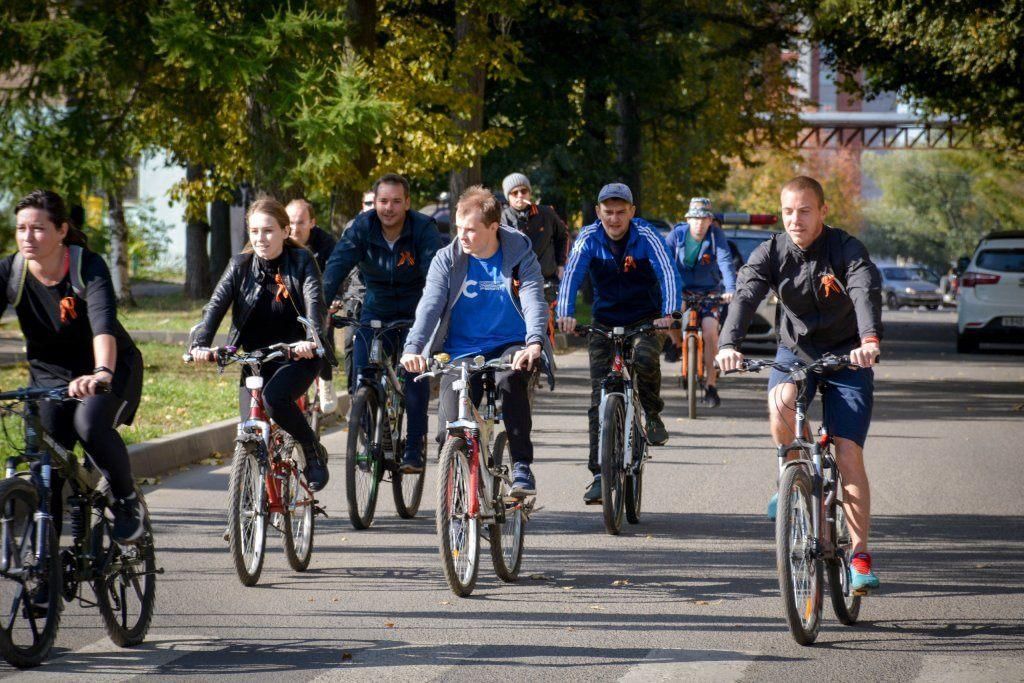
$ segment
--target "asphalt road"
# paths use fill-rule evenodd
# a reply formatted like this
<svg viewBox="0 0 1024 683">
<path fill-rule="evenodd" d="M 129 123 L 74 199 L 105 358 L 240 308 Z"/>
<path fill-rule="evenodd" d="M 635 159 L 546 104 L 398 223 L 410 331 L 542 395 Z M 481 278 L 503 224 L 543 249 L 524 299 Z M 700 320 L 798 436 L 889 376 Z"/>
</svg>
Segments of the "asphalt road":
<svg viewBox="0 0 1024 683">
<path fill-rule="evenodd" d="M 158 613 L 147 644 L 130 651 L 109 644 L 96 611 L 68 606 L 54 654 L 33 680 L 190 680 L 494 680 L 505 678 L 568 680 L 1024 680 L 1024 351 L 956 356 L 952 313 L 920 311 L 887 315 L 889 330 L 877 376 L 875 418 L 867 449 L 874 510 L 872 548 L 884 591 L 866 600 L 859 626 L 842 627 L 827 609 L 817 645 L 802 648 L 792 641 L 783 621 L 774 568 L 773 528 L 762 512 L 774 486 L 775 463 L 765 425 L 764 377 L 728 378 L 722 383 L 723 406 L 692 421 L 684 419 L 681 395 L 670 367 L 664 367 L 670 444 L 656 451 L 647 471 L 644 519 L 617 538 L 604 534 L 599 509 L 581 505 L 586 474 L 586 358 L 580 351 L 563 357 L 558 390 L 539 398 L 534 419 L 540 506 L 528 527 L 522 581 L 510 586 L 495 579 L 485 553 L 477 592 L 469 600 L 452 596 L 442 579 L 434 531 L 432 494 L 416 520 L 398 520 L 385 489 L 373 528 L 354 532 L 344 514 L 342 458 L 335 459 L 325 499 L 331 518 L 321 522 L 312 567 L 304 575 L 289 571 L 275 535 L 259 587 L 241 587 L 222 539 L 228 467 L 199 466 L 167 478 L 148 492 L 164 574 L 158 583 Z M 342 431 L 328 437 L 332 452 L 340 454 Z"/>
</svg>

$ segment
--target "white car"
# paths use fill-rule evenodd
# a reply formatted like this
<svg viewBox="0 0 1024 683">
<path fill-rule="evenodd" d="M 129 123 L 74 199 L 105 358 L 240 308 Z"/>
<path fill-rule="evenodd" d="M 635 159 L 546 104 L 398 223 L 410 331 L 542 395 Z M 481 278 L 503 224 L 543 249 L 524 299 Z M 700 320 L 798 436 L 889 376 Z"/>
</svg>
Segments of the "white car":
<svg viewBox="0 0 1024 683">
<path fill-rule="evenodd" d="M 957 339 L 957 352 L 962 353 L 977 352 L 979 342 L 1024 343 L 1024 231 L 993 232 L 981 240 L 966 270 L 960 278 Z"/>
</svg>

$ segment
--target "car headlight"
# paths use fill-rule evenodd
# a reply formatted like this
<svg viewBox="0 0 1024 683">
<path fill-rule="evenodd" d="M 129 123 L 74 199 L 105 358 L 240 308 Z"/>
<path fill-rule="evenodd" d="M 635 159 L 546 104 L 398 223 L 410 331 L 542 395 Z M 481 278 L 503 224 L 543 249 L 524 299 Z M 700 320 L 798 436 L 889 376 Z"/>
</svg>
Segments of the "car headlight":
<svg viewBox="0 0 1024 683">
<path fill-rule="evenodd" d="M 911 287 L 907 286 L 909 287 L 905 287 L 904 292 L 907 294 L 912 295 L 916 294 L 916 290 L 915 290 Z"/>
</svg>

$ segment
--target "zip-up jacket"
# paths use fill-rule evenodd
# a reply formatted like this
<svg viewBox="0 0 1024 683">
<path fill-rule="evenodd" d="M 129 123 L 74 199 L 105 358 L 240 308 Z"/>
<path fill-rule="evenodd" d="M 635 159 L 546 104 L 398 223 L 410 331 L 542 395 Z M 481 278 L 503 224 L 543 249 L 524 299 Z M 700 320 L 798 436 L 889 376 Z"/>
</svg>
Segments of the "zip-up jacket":
<svg viewBox="0 0 1024 683">
<path fill-rule="evenodd" d="M 716 225 L 711 225 L 701 243 L 694 266 L 690 267 L 685 264 L 685 251 L 686 235 L 690 228 L 688 223 L 684 222 L 676 225 L 666 238 L 666 244 L 673 258 L 681 279 L 682 291 L 709 292 L 721 292 L 723 288 L 727 292 L 734 292 L 736 285 L 736 272 L 728 242 L 723 230 Z"/>
<path fill-rule="evenodd" d="M 461 296 L 469 265 L 469 257 L 456 239 L 439 251 L 430 266 L 425 289 L 416 309 L 415 322 L 407 337 L 403 352 L 430 356 L 440 352 L 447 337 L 453 307 Z M 507 226 L 500 226 L 499 233 L 502 255 L 502 272 L 504 284 L 517 310 L 526 323 L 525 344 L 538 342 L 542 345 L 545 367 L 550 387 L 554 387 L 553 352 L 547 334 L 548 309 L 544 297 L 541 269 L 528 237 Z"/>
<path fill-rule="evenodd" d="M 502 214 L 502 223 L 514 228 L 528 236 L 539 261 L 544 279 L 549 280 L 557 277 L 557 268 L 566 264 L 569 240 L 567 227 L 551 207 L 531 203 L 526 209 L 519 211 L 510 206 L 504 208 Z"/>
<path fill-rule="evenodd" d="M 408 210 L 402 232 L 392 249 L 384 239 L 380 221 L 375 209 L 358 215 L 352 225 L 343 233 L 326 265 L 324 273 L 324 291 L 327 302 L 334 300 L 340 286 L 352 270 L 358 265 L 366 290 L 362 311 L 362 320 L 377 319 L 386 321 L 410 317 L 415 309 L 422 293 L 432 259 L 442 244 L 435 219 L 418 212 Z"/>
<path fill-rule="evenodd" d="M 594 293 L 592 312 L 595 321 L 606 326 L 630 325 L 642 321 L 669 315 L 679 310 L 681 301 L 681 289 L 678 273 L 662 238 L 656 229 L 640 219 L 632 219 L 629 229 L 626 247 L 621 259 L 616 259 L 609 245 L 610 241 L 600 220 L 582 229 L 574 243 L 559 292 L 557 307 L 558 317 L 574 317 L 577 291 L 586 274 L 590 275 Z"/>
<path fill-rule="evenodd" d="M 756 248 L 740 271 L 736 293 L 720 336 L 720 347 L 740 348 L 758 304 L 771 290 L 779 297 L 781 343 L 808 362 L 828 352 L 842 354 L 860 346 L 865 337 L 882 337 L 881 302 L 881 278 L 864 245 L 846 232 L 826 225 L 821 235 L 804 251 L 797 247 L 786 233 L 774 235 Z"/>
<path fill-rule="evenodd" d="M 310 231 L 306 246 L 314 255 L 317 264 L 321 272 L 324 272 L 328 258 L 330 257 L 337 242 L 331 234 L 317 226 L 313 226 Z"/>
</svg>

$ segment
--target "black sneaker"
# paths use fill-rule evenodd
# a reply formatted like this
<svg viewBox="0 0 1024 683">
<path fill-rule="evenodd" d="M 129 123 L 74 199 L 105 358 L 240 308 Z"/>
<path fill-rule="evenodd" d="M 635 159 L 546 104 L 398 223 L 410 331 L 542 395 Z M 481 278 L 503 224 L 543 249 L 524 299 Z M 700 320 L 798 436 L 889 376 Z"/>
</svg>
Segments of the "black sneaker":
<svg viewBox="0 0 1024 683">
<path fill-rule="evenodd" d="M 47 581 L 42 580 L 37 586 L 30 600 L 23 603 L 22 615 L 26 618 L 45 618 L 48 611 L 50 603 L 49 586 Z"/>
<path fill-rule="evenodd" d="M 602 497 L 601 474 L 595 474 L 593 479 L 584 495 L 584 501 L 586 505 L 598 505 L 602 504 Z"/>
<path fill-rule="evenodd" d="M 326 464 L 327 456 L 326 451 L 322 444 L 318 442 L 314 442 L 312 452 L 305 452 L 306 465 L 303 471 L 311 490 L 315 492 L 322 490 L 328 482 L 329 478 L 329 472 Z"/>
<path fill-rule="evenodd" d="M 659 415 L 655 414 L 648 415 L 646 427 L 647 435 L 647 439 L 650 444 L 654 446 L 663 446 L 669 439 L 669 435 Z"/>
<path fill-rule="evenodd" d="M 721 400 L 715 386 L 707 386 L 705 390 L 702 402 L 704 405 L 712 408 L 716 408 L 720 406 Z"/>
<path fill-rule="evenodd" d="M 669 341 L 664 351 L 663 355 L 665 362 L 674 363 L 681 361 L 682 353 L 681 347 L 677 346 L 673 343 Z"/>
<path fill-rule="evenodd" d="M 115 500 L 109 505 L 114 517 L 113 529 L 111 533 L 114 541 L 122 545 L 133 543 L 144 535 L 144 513 L 141 502 L 133 491 L 129 496 Z"/>
<path fill-rule="evenodd" d="M 536 495 L 536 482 L 530 467 L 526 462 L 514 463 L 513 470 L 513 480 L 510 495 L 517 498 L 523 498 L 529 496 Z"/>
<path fill-rule="evenodd" d="M 414 448 L 409 448 L 404 454 L 401 465 L 401 472 L 404 474 L 421 474 L 424 470 L 424 462 L 423 455 Z"/>
</svg>

